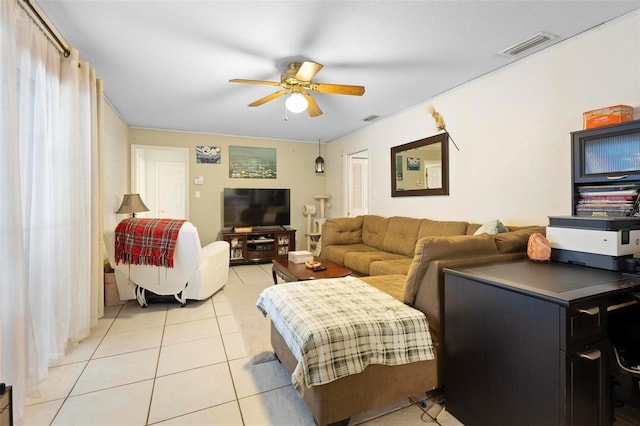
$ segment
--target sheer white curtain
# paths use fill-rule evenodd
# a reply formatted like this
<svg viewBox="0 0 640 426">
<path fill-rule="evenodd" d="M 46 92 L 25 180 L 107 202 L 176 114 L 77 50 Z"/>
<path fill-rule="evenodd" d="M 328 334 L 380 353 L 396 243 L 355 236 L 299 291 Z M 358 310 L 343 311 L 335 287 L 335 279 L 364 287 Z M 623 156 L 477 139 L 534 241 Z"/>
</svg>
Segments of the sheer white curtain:
<svg viewBox="0 0 640 426">
<path fill-rule="evenodd" d="M 77 50 L 64 59 L 26 12 L 14 1 L 1 0 L 0 5 L 0 200 L 0 301 L 0 381 L 14 385 L 14 410 L 17 418 L 21 419 L 26 395 L 38 398 L 38 382 L 46 377 L 50 363 L 62 356 L 70 345 L 88 336 L 102 310 L 102 259 L 98 236 L 101 232 L 99 165 L 99 143 L 101 88 L 88 64 L 79 60 Z"/>
</svg>

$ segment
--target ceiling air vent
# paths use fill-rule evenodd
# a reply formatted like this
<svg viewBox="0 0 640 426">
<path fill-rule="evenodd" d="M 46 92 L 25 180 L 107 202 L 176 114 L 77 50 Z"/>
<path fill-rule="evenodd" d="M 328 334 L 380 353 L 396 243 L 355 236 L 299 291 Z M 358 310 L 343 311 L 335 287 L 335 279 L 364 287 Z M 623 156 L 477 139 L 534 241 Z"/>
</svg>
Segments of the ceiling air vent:
<svg viewBox="0 0 640 426">
<path fill-rule="evenodd" d="M 511 57 L 518 56 L 525 52 L 535 48 L 556 38 L 556 37 L 548 33 L 540 32 L 529 38 L 498 53 L 501 55 Z"/>
</svg>

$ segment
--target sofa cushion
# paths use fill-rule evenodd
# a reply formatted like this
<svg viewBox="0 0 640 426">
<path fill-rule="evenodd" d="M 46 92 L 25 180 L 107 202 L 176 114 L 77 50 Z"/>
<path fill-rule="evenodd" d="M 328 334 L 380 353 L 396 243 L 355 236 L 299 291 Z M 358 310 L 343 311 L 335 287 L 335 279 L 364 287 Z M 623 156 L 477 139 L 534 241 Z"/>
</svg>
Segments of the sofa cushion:
<svg viewBox="0 0 640 426">
<path fill-rule="evenodd" d="M 418 238 L 418 233 L 423 221 L 422 219 L 395 216 L 390 218 L 386 234 L 383 241 L 383 250 L 392 253 L 400 254 L 405 256 L 412 257 L 415 250 L 415 245 Z"/>
<path fill-rule="evenodd" d="M 401 255 L 390 253 L 380 250 L 374 250 L 372 251 L 359 251 L 361 252 L 353 251 L 349 252 L 344 255 L 344 265 L 359 274 L 370 275 L 369 268 L 370 264 L 374 261 L 381 260 L 386 260 L 401 259 L 406 257 Z"/>
<path fill-rule="evenodd" d="M 499 253 L 510 253 L 521 252 L 526 253 L 527 244 L 530 235 L 537 232 L 545 235 L 546 228 L 542 226 L 531 226 L 533 227 L 528 227 L 511 232 L 498 234 L 494 235 L 496 245 Z"/>
<path fill-rule="evenodd" d="M 494 255 L 498 253 L 495 241 L 493 235 L 483 234 L 478 236 L 468 235 L 464 235 L 445 237 L 426 237 L 418 241 L 415 252 L 407 278 L 405 289 L 404 302 L 410 305 L 413 305 L 417 291 L 421 283 L 421 277 L 423 277 L 431 261 L 442 259 L 450 259 Z"/>
<path fill-rule="evenodd" d="M 386 293 L 389 294 L 398 300 L 403 302 L 404 287 L 406 279 L 406 274 L 396 274 L 394 275 L 370 276 L 360 278 L 361 280 Z"/>
<path fill-rule="evenodd" d="M 418 239 L 426 237 L 435 236 L 465 235 L 467 229 L 468 223 L 463 221 L 442 221 L 426 219 L 423 219 L 418 234 Z"/>
<path fill-rule="evenodd" d="M 390 219 L 390 218 L 373 215 L 365 215 L 362 224 L 362 242 L 365 244 L 380 250 L 384 250 L 384 239 L 386 235 Z"/>
<path fill-rule="evenodd" d="M 323 247 L 320 257 L 341 265 L 345 265 L 344 261 L 345 254 L 351 252 L 355 252 L 378 251 L 378 250 L 372 247 L 368 246 L 364 244 L 346 244 L 342 245 L 332 245 L 327 247 Z"/>
<path fill-rule="evenodd" d="M 363 216 L 358 216 L 353 218 L 337 218 L 327 219 L 323 225 L 322 230 L 322 242 L 323 246 L 329 246 L 345 244 L 357 244 L 362 243 L 362 230 Z"/>
<path fill-rule="evenodd" d="M 509 232 L 509 230 L 500 220 L 496 219 L 486 223 L 481 226 L 475 231 L 473 235 L 479 235 L 484 233 L 489 234 L 495 234 Z"/>
<path fill-rule="evenodd" d="M 412 257 L 401 259 L 374 261 L 370 264 L 369 269 L 370 275 L 393 275 L 400 274 L 407 275 L 412 261 Z"/>
</svg>

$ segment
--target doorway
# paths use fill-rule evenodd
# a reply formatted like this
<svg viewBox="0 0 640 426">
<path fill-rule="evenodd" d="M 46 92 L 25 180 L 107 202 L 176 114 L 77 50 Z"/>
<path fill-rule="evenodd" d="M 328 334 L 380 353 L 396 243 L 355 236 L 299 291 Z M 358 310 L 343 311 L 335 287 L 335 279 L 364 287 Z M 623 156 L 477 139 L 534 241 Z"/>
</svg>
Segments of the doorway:
<svg viewBox="0 0 640 426">
<path fill-rule="evenodd" d="M 368 203 L 369 199 L 368 186 L 368 150 L 364 150 L 348 155 L 348 162 L 347 195 L 347 217 L 353 217 L 368 214 Z"/>
<path fill-rule="evenodd" d="M 189 148 L 148 146 L 142 145 L 132 145 L 131 160 L 131 189 L 133 193 L 139 193 L 145 204 L 149 207 L 149 212 L 138 214 L 139 217 L 154 217 L 184 219 L 189 219 L 187 177 L 189 176 L 188 167 Z"/>
</svg>

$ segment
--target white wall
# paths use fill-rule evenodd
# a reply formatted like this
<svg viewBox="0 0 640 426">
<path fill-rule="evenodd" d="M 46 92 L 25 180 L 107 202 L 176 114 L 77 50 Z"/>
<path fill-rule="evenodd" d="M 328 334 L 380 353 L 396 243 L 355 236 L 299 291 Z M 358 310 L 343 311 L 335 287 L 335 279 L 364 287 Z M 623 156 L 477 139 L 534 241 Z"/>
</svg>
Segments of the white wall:
<svg viewBox="0 0 640 426">
<path fill-rule="evenodd" d="M 362 130 L 328 143 L 327 163 L 344 166 L 332 168 L 328 174 L 328 192 L 333 195 L 329 217 L 346 215 L 345 185 L 346 155 L 369 148 L 370 185 L 370 213 L 386 216 L 398 215 L 439 219 L 457 219 L 482 222 L 497 218 L 508 224 L 547 224 L 549 215 L 571 215 L 570 185 L 571 181 L 570 132 L 582 129 L 582 112 L 616 104 L 635 106 L 635 118 L 639 119 L 640 93 L 640 14 L 636 12 L 547 49 L 429 100 L 420 105 L 374 123 Z M 427 109 L 432 104 L 441 114 L 460 151 L 450 144 L 450 196 L 391 197 L 390 148 L 435 134 L 437 129 Z"/>
<path fill-rule="evenodd" d="M 129 152 L 128 127 L 109 103 L 105 101 L 103 135 L 102 160 L 104 183 L 104 229 L 114 229 L 119 221 L 123 219 L 123 215 L 116 215 L 115 211 L 119 208 L 124 194 L 129 192 Z"/>
</svg>

